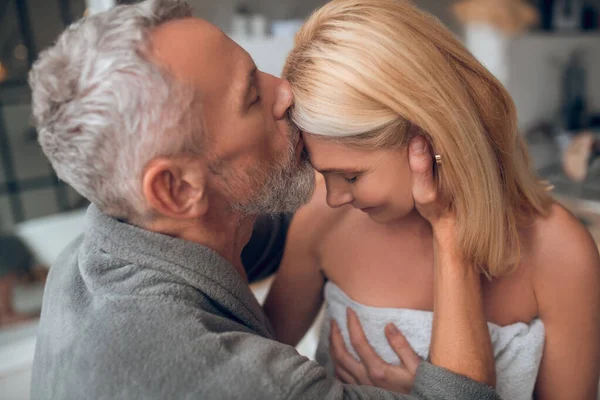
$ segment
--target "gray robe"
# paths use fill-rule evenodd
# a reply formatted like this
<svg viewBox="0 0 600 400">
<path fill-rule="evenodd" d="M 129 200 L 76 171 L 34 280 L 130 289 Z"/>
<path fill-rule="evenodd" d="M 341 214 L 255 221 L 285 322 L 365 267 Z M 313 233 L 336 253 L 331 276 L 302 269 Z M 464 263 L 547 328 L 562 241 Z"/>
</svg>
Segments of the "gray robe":
<svg viewBox="0 0 600 400">
<path fill-rule="evenodd" d="M 297 353 L 294 348 L 275 341 L 265 315 L 246 284 L 231 264 L 207 247 L 143 230 L 117 221 L 103 214 L 92 204 L 86 216 L 85 234 L 65 250 L 51 269 L 46 287 L 33 369 L 32 399 L 216 399 L 403 399 L 500 399 L 490 388 L 424 362 L 420 365 L 412 396 L 405 396 L 386 392 L 372 387 L 345 385 L 327 376 L 323 368 Z"/>
</svg>

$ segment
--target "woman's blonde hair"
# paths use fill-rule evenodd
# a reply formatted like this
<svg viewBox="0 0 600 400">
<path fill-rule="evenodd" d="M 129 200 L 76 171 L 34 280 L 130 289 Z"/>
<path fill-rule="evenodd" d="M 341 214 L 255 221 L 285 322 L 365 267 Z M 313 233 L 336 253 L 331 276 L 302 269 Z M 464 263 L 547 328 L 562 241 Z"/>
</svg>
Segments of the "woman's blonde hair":
<svg viewBox="0 0 600 400">
<path fill-rule="evenodd" d="M 449 198 L 457 216 L 457 237 L 464 256 L 493 278 L 513 271 L 520 260 L 519 230 L 533 223 L 536 216 L 547 215 L 552 200 L 533 173 L 524 142 L 518 131 L 515 106 L 507 91 L 438 20 L 403 0 L 334 0 L 315 12 L 297 34 L 295 47 L 287 59 L 284 75 L 291 83 L 295 96 L 295 105 L 291 113 L 292 120 L 305 132 L 330 138 L 345 144 L 370 148 L 391 148 L 405 144 L 417 132 L 427 138 L 433 151 L 444 158 L 438 173 L 440 192 Z"/>
</svg>

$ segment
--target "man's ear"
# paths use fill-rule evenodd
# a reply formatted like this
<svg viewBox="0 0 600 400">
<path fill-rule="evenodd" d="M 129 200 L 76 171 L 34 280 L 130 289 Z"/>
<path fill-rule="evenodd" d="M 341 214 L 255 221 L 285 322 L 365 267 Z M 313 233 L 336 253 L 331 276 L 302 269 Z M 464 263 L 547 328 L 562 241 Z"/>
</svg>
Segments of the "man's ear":
<svg viewBox="0 0 600 400">
<path fill-rule="evenodd" d="M 206 186 L 207 182 L 206 178 L 208 170 L 206 166 L 200 161 L 187 158 L 170 158 L 160 157 L 150 161 L 144 170 L 142 181 L 143 193 L 148 204 L 154 212 L 170 217 L 182 219 L 197 218 L 205 214 L 208 208 L 208 203 Z"/>
</svg>

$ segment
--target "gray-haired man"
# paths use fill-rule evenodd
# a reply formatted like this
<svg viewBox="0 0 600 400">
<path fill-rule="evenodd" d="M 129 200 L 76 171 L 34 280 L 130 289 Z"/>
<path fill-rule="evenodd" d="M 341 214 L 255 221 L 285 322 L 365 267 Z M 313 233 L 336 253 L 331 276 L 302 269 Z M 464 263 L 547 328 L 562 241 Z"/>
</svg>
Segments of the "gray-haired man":
<svg viewBox="0 0 600 400">
<path fill-rule="evenodd" d="M 190 7 L 183 1 L 160 0 L 119 7 L 83 20 L 63 33 L 55 46 L 44 52 L 32 70 L 33 107 L 42 147 L 59 176 L 93 203 L 87 214 L 85 235 L 67 248 L 51 270 L 45 295 L 33 373 L 32 392 L 33 399 L 237 399 L 337 399 L 432 398 L 497 399 L 492 389 L 465 377 L 491 356 L 491 349 L 445 366 L 457 373 L 423 362 L 411 398 L 372 387 L 346 385 L 327 377 L 323 369 L 288 346 L 275 342 L 265 316 L 247 286 L 247 276 L 240 255 L 251 234 L 256 215 L 291 212 L 310 198 L 314 176 L 303 150 L 302 139 L 285 118 L 294 98 L 288 83 L 258 71 L 249 55 L 211 24 L 191 17 Z M 442 321 L 472 322 L 461 307 L 439 314 Z M 483 382 L 493 379 L 490 371 L 473 374 Z"/>
</svg>

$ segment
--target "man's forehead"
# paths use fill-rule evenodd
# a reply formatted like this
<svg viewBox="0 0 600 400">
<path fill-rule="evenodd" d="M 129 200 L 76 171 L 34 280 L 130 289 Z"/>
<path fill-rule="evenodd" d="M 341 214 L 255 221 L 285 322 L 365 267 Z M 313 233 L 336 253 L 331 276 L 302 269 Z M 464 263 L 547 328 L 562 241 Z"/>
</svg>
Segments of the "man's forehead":
<svg viewBox="0 0 600 400">
<path fill-rule="evenodd" d="M 151 38 L 153 50 L 159 55 L 171 52 L 192 51 L 196 50 L 207 51 L 222 44 L 224 35 L 217 27 L 202 19 L 190 17 L 171 21 L 161 24 L 152 31 Z"/>
<path fill-rule="evenodd" d="M 243 50 L 215 26 L 206 21 L 196 18 L 187 18 L 168 22 L 156 28 L 152 33 L 151 39 L 153 56 L 159 64 L 169 69 L 175 76 L 183 81 L 192 83 L 203 89 L 207 89 L 206 84 L 214 84 L 215 79 L 230 80 L 235 70 L 240 68 L 239 63 L 248 55 Z"/>
</svg>

